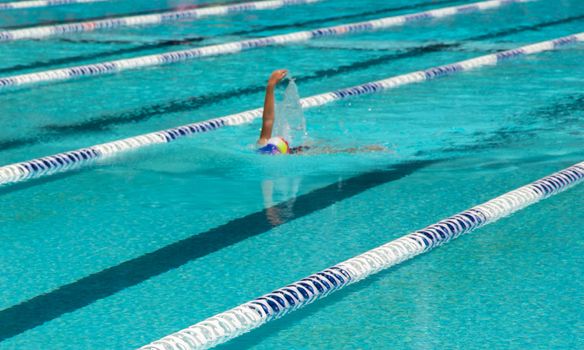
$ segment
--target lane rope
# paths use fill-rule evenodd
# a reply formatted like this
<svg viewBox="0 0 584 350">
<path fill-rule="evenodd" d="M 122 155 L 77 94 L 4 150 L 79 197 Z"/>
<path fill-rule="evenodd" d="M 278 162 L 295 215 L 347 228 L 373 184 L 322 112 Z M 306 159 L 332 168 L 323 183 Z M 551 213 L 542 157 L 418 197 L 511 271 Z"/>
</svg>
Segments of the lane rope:
<svg viewBox="0 0 584 350">
<path fill-rule="evenodd" d="M 30 1 L 22 1 L 16 2 L 0 3 L 0 10 L 5 10 L 20 9 L 31 8 L 44 7 L 65 5 L 74 4 L 79 4 L 100 2 L 111 1 L 109 0 L 32 0 Z"/>
<path fill-rule="evenodd" d="M 140 350 L 185 350 L 206 349 L 219 345 L 325 297 L 347 286 L 429 251 L 461 236 L 516 212 L 539 201 L 550 197 L 580 183 L 584 178 L 584 161 L 572 166 L 445 219 L 418 231 L 411 233 L 286 286 L 222 313 L 216 315 L 196 324 L 140 348 Z"/>
<path fill-rule="evenodd" d="M 76 169 L 100 159 L 104 159 L 152 145 L 169 143 L 182 138 L 228 126 L 233 126 L 251 122 L 262 116 L 262 107 L 234 114 L 123 139 L 76 150 L 66 152 L 0 167 L 0 186 L 12 184 Z M 541 42 L 493 54 L 486 55 L 454 63 L 431 68 L 385 79 L 308 97 L 301 99 L 301 104 L 304 109 L 316 107 L 352 97 L 380 92 L 402 86 L 434 79 L 486 66 L 492 66 L 510 59 L 557 49 L 566 45 L 584 41 L 584 32 Z"/>
<path fill-rule="evenodd" d="M 12 76 L 0 78 L 0 89 L 10 87 L 27 85 L 44 82 L 52 82 L 76 79 L 82 77 L 103 75 L 128 70 L 162 65 L 206 57 L 231 54 L 262 47 L 312 40 L 316 38 L 345 35 L 350 33 L 365 32 L 402 25 L 409 23 L 427 20 L 433 18 L 441 18 L 461 14 L 465 14 L 499 7 L 505 4 L 529 2 L 538 0 L 491 0 L 465 5 L 448 7 L 405 15 L 381 18 L 376 20 L 352 23 L 348 24 L 280 35 L 270 36 L 254 39 L 238 41 L 190 49 L 117 60 L 99 63 Z M 3 36 L 0 31 L 0 41 Z"/>
<path fill-rule="evenodd" d="M 97 30 L 154 25 L 189 20 L 195 20 L 203 17 L 224 15 L 241 12 L 275 9 L 280 7 L 316 3 L 324 0 L 263 0 L 261 1 L 247 2 L 229 5 L 213 6 L 191 9 L 177 10 L 145 15 L 136 15 L 97 20 L 85 21 L 63 24 L 31 27 L 12 30 L 0 31 L 0 42 L 15 41 L 19 40 L 44 38 L 71 33 L 89 32 Z M 85 0 L 86 3 L 94 0 Z"/>
</svg>

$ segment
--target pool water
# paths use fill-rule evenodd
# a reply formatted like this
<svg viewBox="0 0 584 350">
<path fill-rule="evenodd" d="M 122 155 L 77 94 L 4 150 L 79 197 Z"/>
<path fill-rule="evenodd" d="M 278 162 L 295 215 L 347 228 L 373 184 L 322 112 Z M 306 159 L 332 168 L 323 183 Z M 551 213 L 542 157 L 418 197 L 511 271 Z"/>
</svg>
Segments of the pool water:
<svg viewBox="0 0 584 350">
<path fill-rule="evenodd" d="M 0 349 L 133 349 L 341 261 L 578 162 L 584 158 L 584 76 L 582 43 L 446 78 L 337 102 L 305 111 L 308 132 L 313 143 L 338 149 L 375 145 L 387 148 L 387 152 L 322 154 L 265 158 L 252 152 L 260 122 L 222 129 L 116 157 L 81 170 L 0 188 L 0 267 Z M 541 0 L 380 31 L 329 38 L 55 84 L 46 84 L 0 92 L 0 164 L 3 165 L 260 107 L 266 79 L 274 68 L 289 68 L 303 97 L 580 32 L 584 19 L 584 3 L 578 0 Z M 442 348 L 575 349 L 583 347 L 584 187 L 580 186 L 530 207 L 441 248 L 347 288 L 326 299 L 224 345 L 223 349 L 331 349 Z M 0 77 L 334 25 L 467 3 L 463 1 L 359 1 L 338 0 L 141 28 L 128 28 L 1 44 Z M 191 1 L 111 2 L 0 13 L 1 27 L 32 25 L 46 21 L 75 20 L 196 4 Z"/>
</svg>

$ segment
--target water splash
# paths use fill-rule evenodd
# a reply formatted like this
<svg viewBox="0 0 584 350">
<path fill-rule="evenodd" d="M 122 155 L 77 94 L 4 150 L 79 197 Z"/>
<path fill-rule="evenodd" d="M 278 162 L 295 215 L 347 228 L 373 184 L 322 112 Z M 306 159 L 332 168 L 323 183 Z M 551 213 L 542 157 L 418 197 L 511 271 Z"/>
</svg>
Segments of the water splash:
<svg viewBox="0 0 584 350">
<path fill-rule="evenodd" d="M 306 122 L 301 104 L 297 86 L 293 78 L 288 78 L 289 83 L 284 93 L 283 100 L 276 105 L 276 112 L 274 130 L 274 135 L 278 135 L 284 137 L 291 144 L 302 144 L 307 140 L 308 136 L 306 126 Z"/>
</svg>

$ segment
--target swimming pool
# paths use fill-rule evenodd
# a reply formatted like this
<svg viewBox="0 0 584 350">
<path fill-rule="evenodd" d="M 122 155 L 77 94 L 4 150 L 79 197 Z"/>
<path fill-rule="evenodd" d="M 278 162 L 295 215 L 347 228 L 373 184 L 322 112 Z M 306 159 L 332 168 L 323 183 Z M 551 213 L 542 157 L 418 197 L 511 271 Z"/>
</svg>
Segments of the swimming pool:
<svg viewBox="0 0 584 350">
<path fill-rule="evenodd" d="M 2 205 L 2 281 L 0 321 L 4 336 L 0 348 L 130 349 L 140 346 L 317 271 L 578 162 L 583 159 L 582 43 L 441 79 L 341 101 L 307 110 L 308 131 L 314 142 L 341 148 L 375 144 L 389 147 L 390 153 L 339 154 L 290 157 L 260 157 L 251 151 L 259 126 L 257 122 L 218 130 L 124 154 L 82 169 L 0 188 Z M 372 32 L 333 37 L 97 77 L 1 91 L 0 166 L 255 108 L 261 104 L 264 80 L 273 69 L 287 66 L 295 77 L 303 97 L 581 32 L 584 8 L 582 2 L 542 0 Z M 316 348 L 434 348 L 438 347 L 577 348 L 582 344 L 582 186 L 533 206 L 443 248 L 400 265 L 223 346 L 231 349 Z M 4 58 L 0 64 L 1 77 L 385 17 L 468 3 L 464 1 L 372 1 L 353 2 L 341 0 L 140 28 L 128 28 L 1 44 Z M 1 12 L 3 26 L 20 26 L 52 20 L 72 20 L 181 6 L 185 1 L 134 3 L 122 1 L 58 7 L 25 10 L 20 17 Z"/>
</svg>

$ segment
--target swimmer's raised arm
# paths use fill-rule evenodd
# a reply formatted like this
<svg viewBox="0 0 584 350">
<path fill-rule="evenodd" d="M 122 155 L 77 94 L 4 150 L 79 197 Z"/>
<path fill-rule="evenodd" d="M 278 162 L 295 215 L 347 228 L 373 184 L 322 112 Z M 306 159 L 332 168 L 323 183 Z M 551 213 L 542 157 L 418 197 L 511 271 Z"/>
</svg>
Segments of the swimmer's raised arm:
<svg viewBox="0 0 584 350">
<path fill-rule="evenodd" d="M 265 97 L 264 104 L 262 120 L 262 127 L 259 139 L 257 143 L 264 146 L 271 137 L 274 123 L 275 115 L 275 99 L 274 94 L 276 85 L 283 79 L 285 78 L 288 72 L 284 69 L 273 71 L 270 77 L 267 84 Z"/>
</svg>

